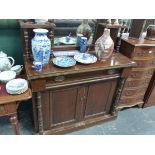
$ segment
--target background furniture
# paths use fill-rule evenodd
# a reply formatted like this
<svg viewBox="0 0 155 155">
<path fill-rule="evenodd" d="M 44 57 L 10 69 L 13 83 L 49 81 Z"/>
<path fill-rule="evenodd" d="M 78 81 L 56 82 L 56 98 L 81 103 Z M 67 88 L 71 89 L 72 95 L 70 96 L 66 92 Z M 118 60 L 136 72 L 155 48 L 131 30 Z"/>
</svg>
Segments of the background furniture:
<svg viewBox="0 0 155 155">
<path fill-rule="evenodd" d="M 129 37 L 134 38 L 140 39 L 142 36 L 142 34 L 144 30 L 146 23 L 147 20 L 145 19 L 133 19 L 132 22 L 130 30 Z"/>
<path fill-rule="evenodd" d="M 142 106 L 144 103 L 144 96 L 147 89 L 150 81 L 154 72 L 155 66 L 155 41 L 153 41 L 142 39 L 143 40 L 133 39 L 129 38 L 128 40 L 122 39 L 120 50 L 120 52 L 137 63 L 137 66 L 133 68 L 131 74 L 125 83 L 125 85 L 122 92 L 121 97 L 118 108 L 129 107 L 131 107 L 137 105 Z"/>
<path fill-rule="evenodd" d="M 30 99 L 32 96 L 31 90 L 29 88 L 25 93 L 18 95 L 11 95 L 6 92 L 5 84 L 0 83 L 0 116 L 8 116 L 10 117 L 10 121 L 13 127 L 15 134 L 20 134 L 19 129 L 17 115 L 17 110 L 20 102 L 26 100 Z"/>
<path fill-rule="evenodd" d="M 151 80 L 148 88 L 144 97 L 144 107 L 154 106 L 155 104 L 155 71 L 154 73 Z"/>
</svg>

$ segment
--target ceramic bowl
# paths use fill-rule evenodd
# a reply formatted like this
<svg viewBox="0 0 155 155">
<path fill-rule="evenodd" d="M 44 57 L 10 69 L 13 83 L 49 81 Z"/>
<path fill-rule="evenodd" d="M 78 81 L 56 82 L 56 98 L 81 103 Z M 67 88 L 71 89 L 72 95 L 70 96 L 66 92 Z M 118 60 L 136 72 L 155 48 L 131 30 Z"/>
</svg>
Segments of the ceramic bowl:
<svg viewBox="0 0 155 155">
<path fill-rule="evenodd" d="M 16 72 L 12 71 L 4 71 L 0 73 L 0 81 L 4 83 L 6 83 L 11 80 L 14 79 L 15 79 L 16 75 Z"/>
<path fill-rule="evenodd" d="M 25 92 L 28 88 L 28 82 L 24 79 L 14 79 L 10 81 L 6 84 L 6 89 L 9 94 L 20 94 Z"/>
<path fill-rule="evenodd" d="M 16 65 L 14 66 L 9 70 L 14 71 L 16 72 L 16 75 L 19 75 L 21 72 L 23 68 L 23 65 Z"/>
</svg>

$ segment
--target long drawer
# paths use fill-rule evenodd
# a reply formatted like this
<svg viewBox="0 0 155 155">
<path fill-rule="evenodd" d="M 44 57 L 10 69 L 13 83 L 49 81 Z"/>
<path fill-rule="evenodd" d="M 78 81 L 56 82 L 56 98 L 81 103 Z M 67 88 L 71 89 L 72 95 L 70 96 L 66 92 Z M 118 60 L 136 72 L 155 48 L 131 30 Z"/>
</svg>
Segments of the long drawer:
<svg viewBox="0 0 155 155">
<path fill-rule="evenodd" d="M 125 83 L 124 88 L 132 88 L 141 86 L 146 85 L 148 85 L 151 79 L 151 77 L 147 77 L 149 78 L 134 79 L 128 78 L 126 82 Z"/>
<path fill-rule="evenodd" d="M 82 81 L 88 81 L 93 80 L 107 78 L 108 80 L 108 78 L 117 76 L 122 73 L 120 72 L 123 70 L 119 69 L 109 69 L 111 70 L 99 71 L 91 72 L 78 74 L 68 75 L 60 75 L 48 78 L 46 78 L 46 85 L 50 85 L 53 86 L 57 85 L 57 86 L 62 84 L 71 83 L 73 84 L 73 82 L 77 82 L 78 84 L 78 82 L 82 83 Z"/>
<path fill-rule="evenodd" d="M 119 106 L 128 105 L 132 105 L 140 102 L 141 104 L 143 101 L 144 95 L 139 95 L 139 96 L 125 97 L 123 97 L 120 99 Z"/>
<path fill-rule="evenodd" d="M 150 69 L 140 69 L 142 70 L 138 69 L 132 69 L 132 71 L 130 75 L 129 74 L 129 78 L 135 78 L 139 79 L 140 78 L 144 78 L 151 77 L 154 71 L 154 67 L 152 70 L 152 68 Z"/>
<path fill-rule="evenodd" d="M 147 59 L 140 59 L 134 58 L 133 61 L 135 61 L 137 65 L 135 68 L 144 68 L 151 67 L 155 67 L 155 58 Z"/>
<path fill-rule="evenodd" d="M 155 57 L 155 47 L 136 47 L 133 54 L 134 57 L 142 58 L 146 58 L 151 57 L 149 58 Z"/>
<path fill-rule="evenodd" d="M 124 88 L 122 92 L 122 97 L 130 97 L 136 94 L 136 95 L 140 95 L 138 94 L 144 95 L 146 90 L 147 90 L 147 85 L 145 86 L 131 89 L 128 89 Z"/>
</svg>

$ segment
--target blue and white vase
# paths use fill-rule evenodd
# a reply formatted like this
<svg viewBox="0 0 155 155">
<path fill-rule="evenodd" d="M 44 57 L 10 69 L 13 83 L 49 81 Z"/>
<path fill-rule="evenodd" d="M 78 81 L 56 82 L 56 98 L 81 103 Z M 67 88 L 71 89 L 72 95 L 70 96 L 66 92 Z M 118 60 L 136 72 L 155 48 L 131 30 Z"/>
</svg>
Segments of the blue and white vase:
<svg viewBox="0 0 155 155">
<path fill-rule="evenodd" d="M 51 44 L 50 40 L 47 36 L 48 30 L 46 29 L 34 29 L 33 32 L 35 32 L 35 36 L 34 37 L 31 41 L 32 49 L 33 57 L 35 62 L 42 62 L 43 65 L 47 65 L 49 61 L 50 57 L 51 49 Z"/>
</svg>

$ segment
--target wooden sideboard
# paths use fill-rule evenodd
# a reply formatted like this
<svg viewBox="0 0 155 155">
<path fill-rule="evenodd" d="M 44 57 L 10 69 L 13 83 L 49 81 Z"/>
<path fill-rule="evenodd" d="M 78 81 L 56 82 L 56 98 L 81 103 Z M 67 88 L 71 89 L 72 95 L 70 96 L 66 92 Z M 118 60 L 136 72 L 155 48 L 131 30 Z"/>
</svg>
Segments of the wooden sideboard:
<svg viewBox="0 0 155 155">
<path fill-rule="evenodd" d="M 35 72 L 32 67 L 32 61 L 30 60 L 25 62 L 26 73 L 33 93 L 33 110 L 35 126 L 35 131 L 41 134 L 61 134 L 81 128 L 82 128 L 111 119 L 116 118 L 117 114 L 116 109 L 121 93 L 125 80 L 128 76 L 132 67 L 135 66 L 135 63 L 126 57 L 119 53 L 113 53 L 112 58 L 105 62 L 98 61 L 94 64 L 88 65 L 83 65 L 78 63 L 73 67 L 64 69 L 54 66 L 51 59 L 49 64 L 43 68 L 42 72 Z"/>
<path fill-rule="evenodd" d="M 144 103 L 144 96 L 145 94 L 155 69 L 155 41 L 145 40 L 147 39 L 141 39 L 141 40 L 129 38 L 128 40 L 122 39 L 121 43 L 120 52 L 129 58 L 137 63 L 137 66 L 133 68 L 131 73 L 128 79 L 126 80 L 125 85 L 123 89 L 119 105 L 118 109 L 119 108 L 127 107 L 131 107 L 137 105 L 138 105 L 141 107 Z"/>
</svg>

